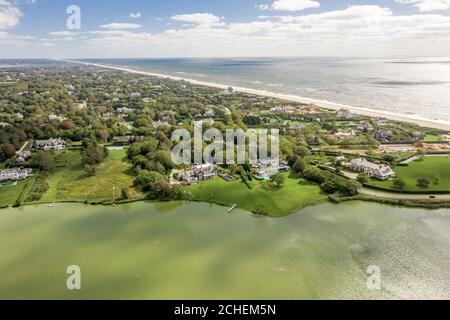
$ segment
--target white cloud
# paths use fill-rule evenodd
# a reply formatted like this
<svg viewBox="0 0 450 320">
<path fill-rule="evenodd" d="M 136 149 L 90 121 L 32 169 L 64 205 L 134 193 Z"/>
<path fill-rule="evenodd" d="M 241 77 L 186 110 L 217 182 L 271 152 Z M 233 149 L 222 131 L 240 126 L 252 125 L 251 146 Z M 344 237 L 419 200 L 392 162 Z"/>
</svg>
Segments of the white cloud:
<svg viewBox="0 0 450 320">
<path fill-rule="evenodd" d="M 69 31 L 56 31 L 54 32 L 50 32 L 47 34 L 51 36 L 62 37 L 68 37 L 76 35 L 77 33 Z"/>
<path fill-rule="evenodd" d="M 103 25 L 99 26 L 103 29 L 116 30 L 123 30 L 134 29 L 138 29 L 142 27 L 143 26 L 139 24 L 129 23 L 112 23 Z"/>
<path fill-rule="evenodd" d="M 176 21 L 192 23 L 192 24 L 203 25 L 213 25 L 218 26 L 216 25 L 221 25 L 222 18 L 214 15 L 210 13 L 194 13 L 192 14 L 181 14 L 172 16 L 171 19 Z"/>
<path fill-rule="evenodd" d="M 422 12 L 438 11 L 442 11 L 449 10 L 450 8 L 450 0 L 394 0 L 399 3 L 414 5 L 417 8 Z"/>
<path fill-rule="evenodd" d="M 142 14 L 139 12 L 135 13 L 129 13 L 129 15 L 127 17 L 134 19 L 137 19 L 142 17 Z"/>
<path fill-rule="evenodd" d="M 18 25 L 20 21 L 20 19 L 23 15 L 21 11 L 10 2 L 6 0 L 0 0 L 0 30 L 5 29 L 9 29 L 14 27 Z"/>
<path fill-rule="evenodd" d="M 177 21 L 192 23 L 190 27 L 179 26 L 159 33 L 127 31 L 114 32 L 110 30 L 97 31 L 85 42 L 88 49 L 88 55 L 119 57 L 142 57 L 144 52 L 152 56 L 278 56 L 325 55 L 370 55 L 409 54 L 426 55 L 438 52 L 442 55 L 450 55 L 450 16 L 435 14 L 395 15 L 391 9 L 374 5 L 363 5 L 361 6 L 351 6 L 345 9 L 305 15 L 289 15 L 273 17 L 262 17 L 256 21 L 224 24 L 222 19 L 212 15 L 180 15 L 172 18 Z M 220 26 L 208 27 L 221 22 Z"/>
<path fill-rule="evenodd" d="M 90 31 L 89 33 L 94 35 L 113 36 L 119 36 L 126 35 L 131 33 L 131 31 L 121 30 L 99 30 L 95 31 Z"/>
<path fill-rule="evenodd" d="M 265 4 L 259 5 L 260 10 L 265 10 L 286 11 L 300 11 L 311 8 L 319 8 L 321 4 L 317 1 L 307 0 L 276 0 L 278 1 L 274 1 L 271 5 Z"/>
<path fill-rule="evenodd" d="M 56 44 L 47 42 L 43 42 L 43 43 L 38 44 L 43 47 L 56 47 Z"/>
</svg>

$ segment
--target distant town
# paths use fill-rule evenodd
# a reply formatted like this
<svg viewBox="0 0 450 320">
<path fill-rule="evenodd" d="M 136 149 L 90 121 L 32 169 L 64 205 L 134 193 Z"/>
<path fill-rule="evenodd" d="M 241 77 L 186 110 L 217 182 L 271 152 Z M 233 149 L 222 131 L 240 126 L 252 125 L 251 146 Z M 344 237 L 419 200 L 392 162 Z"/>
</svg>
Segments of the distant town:
<svg viewBox="0 0 450 320">
<path fill-rule="evenodd" d="M 288 214 L 299 208 L 325 201 L 339 202 L 353 200 L 374 201 L 399 205 L 435 208 L 450 206 L 450 133 L 440 129 L 421 127 L 415 124 L 359 115 L 344 108 L 336 111 L 301 103 L 237 92 L 232 87 L 224 90 L 177 81 L 76 64 L 50 61 L 36 61 L 35 65 L 2 67 L 0 75 L 0 207 L 68 201 L 106 205 L 134 201 L 160 201 L 183 200 L 212 202 L 230 207 L 240 207 L 259 214 L 278 216 Z M 281 159 L 275 171 L 264 161 L 248 162 L 244 165 L 197 164 L 175 166 L 169 155 L 174 143 L 170 138 L 173 131 L 179 128 L 193 129 L 194 121 L 201 121 L 204 129 L 215 128 L 221 131 L 252 128 L 279 129 Z"/>
</svg>

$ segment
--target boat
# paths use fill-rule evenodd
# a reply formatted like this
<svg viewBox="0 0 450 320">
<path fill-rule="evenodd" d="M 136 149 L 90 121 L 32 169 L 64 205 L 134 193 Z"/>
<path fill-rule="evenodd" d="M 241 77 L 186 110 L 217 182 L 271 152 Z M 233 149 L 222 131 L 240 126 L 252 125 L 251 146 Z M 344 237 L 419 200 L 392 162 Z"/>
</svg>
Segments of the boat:
<svg viewBox="0 0 450 320">
<path fill-rule="evenodd" d="M 228 211 L 228 213 L 231 213 L 237 206 L 237 204 L 233 205 Z"/>
</svg>

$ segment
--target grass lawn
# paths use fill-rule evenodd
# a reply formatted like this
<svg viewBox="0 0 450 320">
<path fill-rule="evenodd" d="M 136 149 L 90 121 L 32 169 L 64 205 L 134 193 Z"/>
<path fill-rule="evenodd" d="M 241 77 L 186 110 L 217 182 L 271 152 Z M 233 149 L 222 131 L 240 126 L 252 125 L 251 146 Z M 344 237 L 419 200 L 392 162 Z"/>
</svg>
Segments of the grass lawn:
<svg viewBox="0 0 450 320">
<path fill-rule="evenodd" d="M 443 141 L 442 137 L 435 135 L 433 135 L 429 134 L 425 136 L 424 140 L 427 142 L 439 142 Z"/>
<path fill-rule="evenodd" d="M 425 158 L 421 161 L 413 161 L 406 167 L 397 166 L 394 170 L 399 178 L 400 178 L 405 182 L 405 186 L 404 190 L 416 191 L 431 190 L 429 191 L 444 190 L 450 190 L 450 157 L 446 156 L 430 156 Z M 417 185 L 417 179 L 427 177 L 433 180 L 435 177 L 439 177 L 439 184 L 433 184 L 428 188 L 422 188 Z M 393 181 L 378 181 L 372 180 L 371 183 L 375 185 L 391 188 L 393 187 Z"/>
<path fill-rule="evenodd" d="M 291 213 L 295 210 L 302 207 L 313 204 L 326 199 L 326 195 L 321 192 L 320 187 L 300 179 L 289 177 L 289 174 L 285 173 L 286 179 L 285 185 L 281 188 L 270 186 L 268 182 L 258 181 L 254 179 L 251 183 L 253 189 L 249 189 L 243 182 L 239 181 L 228 182 L 220 178 L 202 182 L 198 184 L 184 187 L 184 191 L 192 193 L 192 200 L 210 202 L 230 206 L 236 204 L 241 208 L 251 211 L 262 211 L 273 216 L 282 216 Z"/>
<path fill-rule="evenodd" d="M 57 167 L 54 173 L 52 173 L 48 180 L 49 188 L 39 202 L 76 201 L 92 200 L 93 201 L 113 199 L 113 192 L 116 199 L 119 198 L 122 187 L 128 187 L 130 191 L 130 197 L 136 197 L 141 195 L 132 185 L 134 178 L 131 164 L 125 160 L 125 150 L 111 150 L 108 156 L 102 163 L 98 165 L 95 176 L 87 176 L 81 161 L 81 153 L 77 150 L 68 150 L 70 151 L 56 153 Z M 115 190 L 113 191 L 113 186 L 115 186 Z"/>
<path fill-rule="evenodd" d="M 2 186 L 4 187 L 0 187 L 0 206 L 13 205 L 19 197 L 22 192 L 28 184 L 31 178 L 21 181 L 17 181 L 17 185 L 8 187 Z"/>
</svg>

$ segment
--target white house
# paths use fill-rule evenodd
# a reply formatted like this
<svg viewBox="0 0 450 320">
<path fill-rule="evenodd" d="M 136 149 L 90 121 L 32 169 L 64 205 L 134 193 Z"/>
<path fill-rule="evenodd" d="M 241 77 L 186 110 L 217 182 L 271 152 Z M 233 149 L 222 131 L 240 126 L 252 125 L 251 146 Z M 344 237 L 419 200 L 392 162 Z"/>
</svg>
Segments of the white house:
<svg viewBox="0 0 450 320">
<path fill-rule="evenodd" d="M 356 158 L 346 165 L 348 168 L 356 172 L 360 172 L 367 173 L 369 176 L 374 177 L 380 180 L 386 180 L 395 177 L 395 173 L 389 166 L 382 164 L 377 164 L 370 162 L 363 158 Z"/>
<path fill-rule="evenodd" d="M 215 113 L 213 109 L 208 109 L 204 112 L 203 116 L 206 117 L 212 117 L 216 114 Z"/>
<path fill-rule="evenodd" d="M 348 109 L 343 108 L 343 109 L 338 110 L 336 114 L 336 117 L 341 119 L 356 120 L 360 118 L 361 117 L 357 114 L 350 112 L 350 110 Z"/>
<path fill-rule="evenodd" d="M 352 139 L 356 137 L 356 134 L 354 130 L 349 131 L 351 132 L 337 132 L 334 136 L 337 141 L 341 141 L 348 140 Z"/>
<path fill-rule="evenodd" d="M 87 102 L 85 101 L 82 102 L 77 104 L 75 107 L 79 109 L 83 109 L 87 108 Z"/>
<path fill-rule="evenodd" d="M 117 109 L 118 114 L 119 113 L 126 114 L 133 112 L 133 109 L 126 107 L 121 107 Z"/>
<path fill-rule="evenodd" d="M 272 175 L 278 172 L 282 171 L 286 171 L 290 170 L 290 168 L 287 162 L 280 160 L 277 164 L 277 162 L 270 159 L 260 159 L 253 163 L 252 164 L 254 170 L 257 177 L 267 179 Z"/>
<path fill-rule="evenodd" d="M 52 114 L 50 115 L 49 116 L 49 120 L 52 121 L 57 121 L 61 122 L 67 119 L 67 118 L 53 114 Z"/>
<path fill-rule="evenodd" d="M 379 129 L 374 134 L 374 138 L 377 140 L 381 142 L 385 142 L 391 140 L 393 137 L 393 133 L 391 130 L 387 130 Z"/>
<path fill-rule="evenodd" d="M 0 182 L 9 181 L 16 181 L 26 179 L 28 176 L 32 171 L 32 169 L 28 168 L 22 169 L 24 168 L 10 168 L 12 169 L 8 169 L 0 170 Z"/>
<path fill-rule="evenodd" d="M 24 163 L 27 159 L 31 157 L 31 151 L 27 150 L 23 150 L 25 151 L 17 152 L 16 163 L 20 163 L 18 164 Z"/>
<path fill-rule="evenodd" d="M 200 181 L 209 180 L 214 178 L 219 175 L 219 170 L 217 166 L 213 164 L 202 164 L 200 165 L 196 165 L 192 167 L 192 169 L 184 172 L 180 172 L 176 174 L 175 178 L 183 184 L 194 184 Z"/>
<path fill-rule="evenodd" d="M 361 121 L 359 125 L 358 124 L 358 129 L 359 129 L 365 132 L 369 132 L 374 130 L 374 129 L 370 122 L 366 121 Z"/>
<path fill-rule="evenodd" d="M 270 109 L 270 111 L 276 113 L 285 114 L 292 113 L 296 111 L 296 108 L 292 106 L 288 105 L 286 106 L 276 106 Z"/>
<path fill-rule="evenodd" d="M 66 143 L 63 139 L 59 138 L 51 138 L 47 140 L 36 140 L 35 145 L 36 149 L 42 149 L 47 151 L 52 150 L 62 150 L 66 148 Z"/>
<path fill-rule="evenodd" d="M 110 118 L 114 116 L 114 113 L 111 112 L 107 112 L 102 114 L 102 118 L 105 119 L 105 120 Z"/>
</svg>

